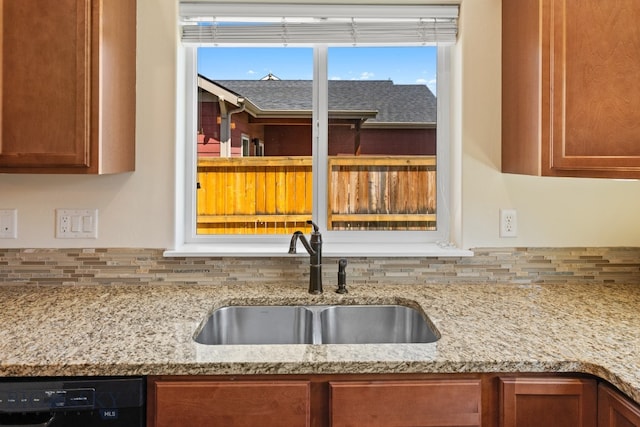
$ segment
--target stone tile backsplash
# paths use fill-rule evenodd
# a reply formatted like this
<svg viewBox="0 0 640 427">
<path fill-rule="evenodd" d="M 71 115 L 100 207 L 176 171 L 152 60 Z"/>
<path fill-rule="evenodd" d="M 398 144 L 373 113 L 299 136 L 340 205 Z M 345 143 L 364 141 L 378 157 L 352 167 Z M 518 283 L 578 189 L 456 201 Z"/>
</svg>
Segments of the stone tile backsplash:
<svg viewBox="0 0 640 427">
<path fill-rule="evenodd" d="M 307 257 L 236 258 L 212 257 L 188 257 L 164 258 L 162 249 L 110 248 L 106 249 L 0 249 L 0 283 L 34 285 L 61 284 L 118 284 L 163 283 L 237 285 L 253 283 L 298 282 L 306 286 L 309 270 Z M 600 247 L 596 248 L 475 248 L 473 257 L 445 258 L 376 258 L 354 257 L 348 259 L 347 284 L 490 283 L 562 283 L 578 281 L 596 283 L 640 283 L 640 247 Z M 337 258 L 325 258 L 323 265 L 325 286 L 331 286 L 337 282 Z"/>
</svg>

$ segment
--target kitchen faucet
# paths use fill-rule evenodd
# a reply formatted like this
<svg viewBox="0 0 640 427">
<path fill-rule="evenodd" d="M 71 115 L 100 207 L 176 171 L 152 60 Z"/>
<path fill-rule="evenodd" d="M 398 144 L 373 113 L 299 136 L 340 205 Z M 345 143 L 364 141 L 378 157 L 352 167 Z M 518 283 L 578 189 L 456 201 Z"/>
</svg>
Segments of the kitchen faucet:
<svg viewBox="0 0 640 427">
<path fill-rule="evenodd" d="M 299 238 L 310 256 L 310 279 L 308 292 L 312 294 L 320 294 L 323 292 L 322 283 L 322 237 L 318 227 L 313 221 L 309 220 L 306 222 L 314 227 L 309 241 L 301 231 L 297 231 L 293 233 L 290 244 L 289 253 L 294 255 L 296 252 L 296 247 L 297 241 Z"/>
</svg>

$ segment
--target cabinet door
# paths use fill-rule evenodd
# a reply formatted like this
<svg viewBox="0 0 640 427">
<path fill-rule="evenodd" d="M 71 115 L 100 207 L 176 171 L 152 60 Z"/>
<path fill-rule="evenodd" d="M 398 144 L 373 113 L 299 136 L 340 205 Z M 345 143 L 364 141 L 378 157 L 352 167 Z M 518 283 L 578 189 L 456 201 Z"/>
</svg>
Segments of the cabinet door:
<svg viewBox="0 0 640 427">
<path fill-rule="evenodd" d="M 640 33 L 636 30 L 640 18 L 640 3 L 636 0 L 504 0 L 503 8 L 503 171 L 536 175 L 629 178 L 640 178 L 640 87 L 632 77 L 640 74 Z"/>
<path fill-rule="evenodd" d="M 553 0 L 550 9 L 550 37 L 551 45 L 549 63 L 551 73 L 549 89 L 552 119 L 550 152 L 551 170 L 592 170 L 596 171 L 635 169 L 636 173 L 640 172 L 640 86 L 634 82 L 632 76 L 640 75 L 640 34 L 636 31 L 640 17 L 640 3 L 636 0 Z"/>
<path fill-rule="evenodd" d="M 392 381 L 330 382 L 330 415 L 332 427 L 361 426 L 373 427 L 380 426 L 481 426 L 481 387 L 480 380 L 426 380 L 424 381 Z"/>
<path fill-rule="evenodd" d="M 628 399 L 609 386 L 600 383 L 598 391 L 598 427 L 640 427 L 640 407 L 632 402 Z"/>
<path fill-rule="evenodd" d="M 135 167 L 136 29 L 136 0 L 0 0 L 0 173 L 54 173 L 97 174 L 133 171 Z"/>
<path fill-rule="evenodd" d="M 181 427 L 188 425 L 201 427 L 216 426 L 253 427 L 310 426 L 310 383 L 306 381 L 280 381 L 276 382 L 260 381 L 223 382 L 217 381 L 164 381 L 160 380 L 153 383 L 155 399 L 150 405 L 154 412 L 150 414 L 150 425 L 158 427 Z"/>
<path fill-rule="evenodd" d="M 500 378 L 500 427 L 595 427 L 597 414 L 597 386 L 595 380 L 583 379 L 548 378 Z"/>
<path fill-rule="evenodd" d="M 0 121 L 0 167 L 89 167 L 90 124 L 91 0 L 59 0 L 53 1 L 33 0 L 0 0 L 0 16 L 2 23 L 0 54 L 1 64 L 0 97 L 2 101 Z"/>
</svg>

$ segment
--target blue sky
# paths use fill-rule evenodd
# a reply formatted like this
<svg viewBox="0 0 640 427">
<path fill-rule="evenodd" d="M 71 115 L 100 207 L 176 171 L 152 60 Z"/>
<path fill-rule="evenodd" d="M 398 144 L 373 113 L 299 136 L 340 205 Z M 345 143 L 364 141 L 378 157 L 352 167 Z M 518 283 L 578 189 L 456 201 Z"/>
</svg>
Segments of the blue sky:
<svg viewBox="0 0 640 427">
<path fill-rule="evenodd" d="M 436 47 L 335 47 L 329 49 L 329 65 L 328 74 L 330 79 L 339 80 L 391 80 L 397 84 L 426 84 L 435 95 L 437 63 Z M 239 48 L 224 47 L 220 48 L 200 48 L 198 54 L 198 72 L 211 79 L 259 79 L 271 73 L 282 79 L 296 79 L 311 80 L 313 71 L 313 54 L 311 48 L 284 47 L 280 48 Z"/>
</svg>

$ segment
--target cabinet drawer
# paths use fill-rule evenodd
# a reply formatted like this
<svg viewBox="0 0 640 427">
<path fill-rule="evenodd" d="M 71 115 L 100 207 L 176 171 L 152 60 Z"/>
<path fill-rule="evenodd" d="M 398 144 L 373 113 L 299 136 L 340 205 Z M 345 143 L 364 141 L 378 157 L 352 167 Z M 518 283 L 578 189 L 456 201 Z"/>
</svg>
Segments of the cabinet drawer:
<svg viewBox="0 0 640 427">
<path fill-rule="evenodd" d="M 335 427 L 342 426 L 398 426 L 402 425 L 439 426 L 481 426 L 481 380 L 425 380 L 423 381 L 394 381 L 330 382 L 330 391 L 331 425 Z"/>
<path fill-rule="evenodd" d="M 214 426 L 310 426 L 310 383 L 306 381 L 253 382 L 249 381 L 229 382 L 207 381 L 156 381 L 155 386 L 155 411 L 154 415 L 156 427 L 180 427 L 188 424 L 201 427 Z"/>
</svg>

